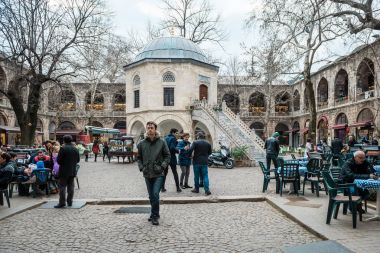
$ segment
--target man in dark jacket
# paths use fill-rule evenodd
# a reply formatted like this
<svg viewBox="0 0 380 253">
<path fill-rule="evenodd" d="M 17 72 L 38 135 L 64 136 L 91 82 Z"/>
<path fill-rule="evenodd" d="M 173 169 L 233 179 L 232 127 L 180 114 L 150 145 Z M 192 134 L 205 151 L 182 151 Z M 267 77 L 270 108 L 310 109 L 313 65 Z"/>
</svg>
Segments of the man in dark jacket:
<svg viewBox="0 0 380 253">
<path fill-rule="evenodd" d="M 272 137 L 268 138 L 265 143 L 264 149 L 266 149 L 266 155 L 267 167 L 268 171 L 270 170 L 271 162 L 272 160 L 276 169 L 278 166 L 277 159 L 279 154 L 280 148 L 279 144 L 279 140 L 278 140 L 280 135 L 278 132 L 274 132 L 276 133 L 273 133 Z"/>
<path fill-rule="evenodd" d="M 174 128 L 170 129 L 170 134 L 165 137 L 165 140 L 170 151 L 171 156 L 170 163 L 170 167 L 172 171 L 174 178 L 177 190 L 177 192 L 181 192 L 181 189 L 179 183 L 179 179 L 177 171 L 177 162 L 176 153 L 178 153 L 177 146 L 178 143 L 177 138 L 178 134 L 178 130 Z M 166 191 L 165 187 L 165 183 L 168 172 L 168 168 L 166 168 L 164 173 L 165 173 L 164 179 L 162 187 L 162 192 Z"/>
<path fill-rule="evenodd" d="M 61 208 L 65 207 L 66 201 L 66 187 L 67 189 L 67 202 L 68 206 L 72 206 L 73 197 L 74 193 L 74 179 L 76 175 L 76 167 L 80 160 L 79 152 L 72 143 L 72 138 L 70 135 L 66 135 L 63 137 L 64 145 L 60 149 L 57 158 L 57 162 L 60 167 L 58 174 L 59 196 L 59 204 L 53 207 L 57 208 Z"/>
<path fill-rule="evenodd" d="M 343 143 L 341 139 L 340 139 L 336 136 L 335 135 L 333 142 L 332 140 L 331 146 L 332 154 L 336 156 L 340 155 L 341 153 L 342 148 L 343 150 Z"/>
<path fill-rule="evenodd" d="M 364 151 L 356 151 L 353 158 L 346 161 L 342 168 L 340 178 L 343 183 L 353 183 L 355 179 L 368 179 L 370 178 L 375 179 L 379 178 L 374 174 L 375 170 L 366 159 Z M 358 188 L 358 193 L 363 199 L 367 199 L 369 195 L 369 190 L 365 189 Z M 362 208 L 359 206 L 359 211 L 363 212 Z"/>
<path fill-rule="evenodd" d="M 202 175 L 205 192 L 206 195 L 210 195 L 211 193 L 209 189 L 208 166 L 208 157 L 212 151 L 211 145 L 205 139 L 205 135 L 203 132 L 199 132 L 197 136 L 197 140 L 193 142 L 189 150 L 189 154 L 193 154 L 193 159 L 194 181 L 194 189 L 191 191 L 194 193 L 199 193 L 199 182 L 200 174 Z"/>
<path fill-rule="evenodd" d="M 167 145 L 165 141 L 159 137 L 156 131 L 157 127 L 156 123 L 152 122 L 148 122 L 146 126 L 147 133 L 147 137 L 143 140 L 137 145 L 138 150 L 138 154 L 137 158 L 139 170 L 143 172 L 149 196 L 151 207 L 151 213 L 150 217 L 147 221 L 151 221 L 153 225 L 159 225 L 158 219 L 160 218 L 159 211 L 159 195 L 164 179 L 164 172 L 165 168 L 169 165 L 170 159 L 170 153 Z"/>
</svg>

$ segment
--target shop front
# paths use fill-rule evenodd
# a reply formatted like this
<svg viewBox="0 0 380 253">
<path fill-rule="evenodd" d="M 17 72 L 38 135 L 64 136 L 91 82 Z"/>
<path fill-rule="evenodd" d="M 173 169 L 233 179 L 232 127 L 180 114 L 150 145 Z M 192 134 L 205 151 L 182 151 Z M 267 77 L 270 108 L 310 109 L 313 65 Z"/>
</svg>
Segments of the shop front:
<svg viewBox="0 0 380 253">
<path fill-rule="evenodd" d="M 13 127 L 0 125 L 0 141 L 1 141 L 0 145 L 10 145 L 12 146 L 21 144 L 21 132 L 19 127 Z M 43 140 L 43 133 L 39 131 L 35 131 L 35 144 L 42 144 Z"/>
<path fill-rule="evenodd" d="M 367 108 L 365 108 L 358 114 L 357 121 L 350 125 L 350 127 L 354 128 L 354 134 L 356 135 L 356 139 L 360 142 L 364 140 L 367 140 L 371 142 L 373 138 L 375 129 L 374 118 L 373 114 L 371 110 Z"/>
<path fill-rule="evenodd" d="M 347 136 L 349 133 L 348 120 L 346 114 L 342 113 L 340 113 L 337 117 L 335 121 L 335 125 L 332 126 L 332 128 L 334 132 L 334 137 L 337 137 L 343 141 L 343 143 L 346 143 L 347 141 Z"/>
</svg>

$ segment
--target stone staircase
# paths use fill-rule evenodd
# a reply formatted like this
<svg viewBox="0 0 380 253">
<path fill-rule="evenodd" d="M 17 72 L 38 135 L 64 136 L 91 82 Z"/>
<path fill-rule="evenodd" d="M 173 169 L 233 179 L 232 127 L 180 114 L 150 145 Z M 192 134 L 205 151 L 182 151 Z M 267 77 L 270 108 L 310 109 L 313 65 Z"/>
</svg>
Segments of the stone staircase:
<svg viewBox="0 0 380 253">
<path fill-rule="evenodd" d="M 193 115 L 204 119 L 208 119 L 212 121 L 219 131 L 223 133 L 230 143 L 230 147 L 247 146 L 248 148 L 246 154 L 249 159 L 256 162 L 265 160 L 264 141 L 259 137 L 241 120 L 239 116 L 234 113 L 227 107 L 225 103 L 220 106 L 207 104 L 205 101 L 193 101 Z"/>
</svg>

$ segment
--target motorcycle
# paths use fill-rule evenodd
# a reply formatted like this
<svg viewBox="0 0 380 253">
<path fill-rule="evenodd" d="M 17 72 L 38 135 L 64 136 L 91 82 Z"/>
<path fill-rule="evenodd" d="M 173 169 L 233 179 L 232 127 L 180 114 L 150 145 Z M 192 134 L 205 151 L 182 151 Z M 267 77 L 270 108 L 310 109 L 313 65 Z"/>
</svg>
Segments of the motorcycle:
<svg viewBox="0 0 380 253">
<path fill-rule="evenodd" d="M 219 152 L 213 152 L 208 158 L 208 166 L 217 165 L 221 166 L 225 166 L 226 169 L 230 169 L 234 168 L 235 163 L 233 157 L 232 159 L 231 154 L 228 148 L 220 143 L 221 148 Z"/>
</svg>

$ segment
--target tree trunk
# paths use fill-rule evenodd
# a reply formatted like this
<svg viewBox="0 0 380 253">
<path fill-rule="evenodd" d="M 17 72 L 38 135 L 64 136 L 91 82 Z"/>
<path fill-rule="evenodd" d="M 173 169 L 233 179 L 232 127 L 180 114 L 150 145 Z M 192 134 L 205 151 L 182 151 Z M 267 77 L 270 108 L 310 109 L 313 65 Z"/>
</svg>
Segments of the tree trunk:
<svg viewBox="0 0 380 253">
<path fill-rule="evenodd" d="M 21 134 L 21 144 L 30 146 L 34 144 L 35 132 L 37 124 L 37 115 L 40 104 L 41 90 L 41 86 L 43 82 L 38 80 L 30 81 L 29 86 L 28 93 L 27 109 L 25 112 L 23 105 L 24 104 L 21 91 L 23 89 L 27 89 L 27 82 L 23 78 L 19 78 L 16 80 L 12 80 L 10 83 L 7 94 L 11 104 L 16 116 L 16 118 L 20 126 Z"/>
<path fill-rule="evenodd" d="M 272 104 L 272 87 L 272 83 L 270 80 L 267 84 L 266 89 L 267 103 L 265 112 L 264 125 L 264 133 L 266 134 L 266 138 L 270 136 L 271 136 L 269 132 L 268 134 L 268 125 L 271 112 Z"/>
<path fill-rule="evenodd" d="M 308 97 L 309 108 L 310 114 L 310 121 L 309 125 L 308 138 L 310 138 L 315 145 L 316 143 L 316 131 L 317 125 L 316 127 L 317 121 L 316 123 L 317 117 L 316 106 L 315 95 L 312 81 L 311 80 L 311 76 L 309 72 L 304 72 L 304 77 L 306 90 L 306 94 L 303 94 Z"/>
</svg>

